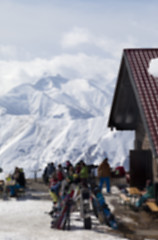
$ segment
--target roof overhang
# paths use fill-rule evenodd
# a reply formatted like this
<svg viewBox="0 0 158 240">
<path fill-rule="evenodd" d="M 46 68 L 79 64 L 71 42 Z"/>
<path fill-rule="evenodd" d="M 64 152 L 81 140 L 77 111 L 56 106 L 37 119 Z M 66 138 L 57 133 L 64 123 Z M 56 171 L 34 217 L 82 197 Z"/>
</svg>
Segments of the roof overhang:
<svg viewBox="0 0 158 240">
<path fill-rule="evenodd" d="M 137 105 L 136 99 L 131 83 L 127 65 L 125 57 L 123 55 L 118 78 L 118 80 L 116 86 L 114 97 L 111 111 L 108 126 L 111 128 L 115 128 L 118 130 L 135 130 L 137 126 L 137 124 L 139 120 L 139 113 Z"/>
<path fill-rule="evenodd" d="M 157 120 L 158 116 L 158 103 L 157 99 L 158 93 L 158 86 L 151 75 L 148 73 L 148 69 L 150 60 L 154 58 L 158 58 L 158 49 L 125 49 L 123 53 L 122 59 L 116 85 L 113 101 L 109 118 L 108 126 L 112 129 L 115 128 L 118 130 L 136 130 L 139 122 L 143 122 L 142 123 L 147 134 L 151 145 L 152 151 L 155 157 L 158 157 L 158 124 Z"/>
</svg>

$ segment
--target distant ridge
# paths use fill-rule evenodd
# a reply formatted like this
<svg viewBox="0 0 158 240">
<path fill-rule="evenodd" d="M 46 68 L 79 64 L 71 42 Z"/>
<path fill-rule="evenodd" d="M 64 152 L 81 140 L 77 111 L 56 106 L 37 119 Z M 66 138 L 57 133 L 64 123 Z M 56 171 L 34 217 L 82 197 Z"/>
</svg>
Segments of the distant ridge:
<svg viewBox="0 0 158 240">
<path fill-rule="evenodd" d="M 82 158 L 87 164 L 98 163 L 106 156 L 108 156 L 112 167 L 119 164 L 123 165 L 128 169 L 128 155 L 129 149 L 133 147 L 133 132 L 112 132 L 107 127 L 107 123 L 113 92 L 110 84 L 103 80 L 83 79 L 67 79 L 59 75 L 56 76 L 47 76 L 40 79 L 34 84 L 22 84 L 13 89 L 4 96 L 0 98 L 0 128 L 1 132 L 0 139 L 0 163 L 5 172 L 12 172 L 15 166 L 23 167 L 28 178 L 32 175 L 34 169 L 44 168 L 48 162 L 52 161 L 56 163 L 63 163 L 68 159 L 75 164 Z"/>
</svg>

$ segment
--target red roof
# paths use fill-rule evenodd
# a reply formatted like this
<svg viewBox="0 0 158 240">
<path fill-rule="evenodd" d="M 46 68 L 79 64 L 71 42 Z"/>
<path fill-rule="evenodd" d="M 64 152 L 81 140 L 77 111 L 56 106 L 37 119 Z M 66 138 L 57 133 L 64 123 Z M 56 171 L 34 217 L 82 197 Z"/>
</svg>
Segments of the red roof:
<svg viewBox="0 0 158 240">
<path fill-rule="evenodd" d="M 145 118 L 148 130 L 149 130 L 150 136 L 157 154 L 158 156 L 158 83 L 155 78 L 151 75 L 150 75 L 148 71 L 149 65 L 151 60 L 155 58 L 158 58 L 158 49 L 125 49 L 124 51 L 124 55 L 127 61 L 126 62 L 128 66 L 127 66 L 133 80 L 134 87 L 135 93 L 139 102 L 144 113 Z"/>
</svg>

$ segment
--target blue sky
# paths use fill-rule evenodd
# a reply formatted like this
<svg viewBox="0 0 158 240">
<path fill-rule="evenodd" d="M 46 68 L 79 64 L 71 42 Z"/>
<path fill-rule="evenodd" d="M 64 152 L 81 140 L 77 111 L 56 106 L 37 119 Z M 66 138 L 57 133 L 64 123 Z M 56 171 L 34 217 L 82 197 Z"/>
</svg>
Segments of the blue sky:
<svg viewBox="0 0 158 240">
<path fill-rule="evenodd" d="M 95 65 L 99 62 L 102 69 L 98 70 L 103 77 L 108 77 L 102 74 L 104 61 L 108 61 L 107 65 L 113 62 L 115 76 L 118 69 L 123 48 L 144 47 L 157 47 L 158 32 L 157 27 L 158 17 L 157 13 L 158 5 L 158 1 L 154 0 L 96 0 L 18 0 L 0 0 L 0 59 L 1 63 L 0 68 L 0 72 L 1 82 L 9 81 L 8 79 L 21 77 L 21 72 L 25 73 L 24 75 L 34 76 L 30 71 L 26 72 L 26 63 L 34 64 L 35 59 L 39 59 L 39 62 L 46 61 L 45 65 L 49 65 L 51 61 L 55 60 L 51 74 L 63 73 L 63 69 L 66 69 L 64 73 L 69 77 L 82 77 L 89 76 L 89 72 L 93 70 Z M 85 69 L 84 74 L 73 68 L 76 61 L 79 69 L 83 69 L 87 62 L 93 62 L 91 70 L 89 64 L 87 67 L 87 74 Z M 8 63 L 10 68 L 15 69 L 15 60 L 17 69 L 9 76 L 4 73 Z M 111 67 L 108 76 L 112 76 Z M 44 69 L 43 72 L 50 72 L 49 69 Z M 17 84 L 21 80 L 13 80 Z M 21 67 L 23 62 L 25 63 L 25 67 Z M 12 61 L 12 68 L 10 66 Z"/>
</svg>

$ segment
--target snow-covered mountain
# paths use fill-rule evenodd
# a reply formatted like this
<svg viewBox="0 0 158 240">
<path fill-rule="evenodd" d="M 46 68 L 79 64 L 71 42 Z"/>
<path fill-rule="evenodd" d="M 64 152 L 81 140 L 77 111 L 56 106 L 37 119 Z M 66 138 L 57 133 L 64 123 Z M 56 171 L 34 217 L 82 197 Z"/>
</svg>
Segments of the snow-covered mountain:
<svg viewBox="0 0 158 240">
<path fill-rule="evenodd" d="M 133 148 L 133 132 L 120 132 L 112 131 L 107 128 L 107 124 L 115 85 L 115 81 L 111 82 L 101 79 L 97 80 L 89 79 L 67 79 L 59 75 L 55 76 L 45 76 L 35 83 L 23 84 L 16 87 L 0 98 L 0 165 L 6 173 L 12 172 L 15 166 L 23 167 L 27 177 L 32 176 L 34 170 L 45 167 L 48 162 L 52 161 L 56 163 L 63 163 L 68 159 L 74 164 L 83 158 L 87 164 L 99 164 L 105 156 L 108 156 L 111 166 L 114 167 L 119 164 L 123 165 L 128 169 L 128 161 L 129 149 Z"/>
</svg>

